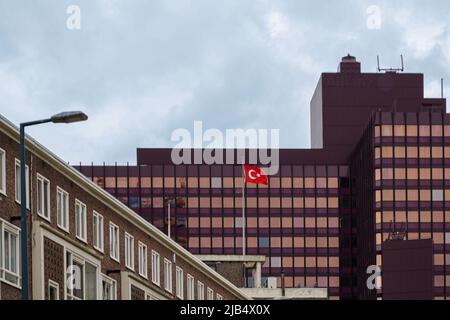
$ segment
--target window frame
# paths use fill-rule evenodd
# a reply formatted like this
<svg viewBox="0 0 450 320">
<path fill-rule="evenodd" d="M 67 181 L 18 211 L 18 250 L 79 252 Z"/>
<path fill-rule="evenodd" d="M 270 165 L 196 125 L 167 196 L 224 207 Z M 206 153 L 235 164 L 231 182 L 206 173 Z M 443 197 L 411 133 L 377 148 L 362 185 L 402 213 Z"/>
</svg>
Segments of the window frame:
<svg viewBox="0 0 450 320">
<path fill-rule="evenodd" d="M 173 289 L 173 279 L 172 271 L 173 273 L 172 261 L 166 258 L 164 258 L 164 288 L 166 292 L 172 293 Z"/>
<path fill-rule="evenodd" d="M 21 230 L 17 227 L 6 221 L 0 218 L 0 281 L 4 282 L 16 288 L 21 289 L 21 283 L 22 279 L 21 272 L 21 241 Z M 6 257 L 5 252 L 5 234 L 6 232 L 10 234 L 9 237 L 13 236 L 16 238 L 15 251 L 15 270 L 6 269 L 5 265 L 6 265 L 5 261 Z M 14 282 L 7 279 L 6 274 L 16 279 L 16 281 Z M 9 260 L 8 265 L 13 264 Z M 10 248 L 11 247 L 11 243 L 9 239 Z M 11 260 L 11 253 L 9 257 Z"/>
<path fill-rule="evenodd" d="M 194 277 L 190 274 L 188 272 L 186 279 L 187 292 L 186 299 L 189 300 L 195 300 L 195 281 Z"/>
<path fill-rule="evenodd" d="M 112 259 L 117 262 L 120 263 L 120 227 L 112 222 L 109 222 L 109 241 L 110 245 L 109 247 L 110 255 L 111 259 Z M 114 249 L 116 250 L 111 250 L 113 249 L 112 242 L 113 239 L 112 234 L 114 234 L 114 238 L 115 242 Z M 117 234 L 114 233 L 118 232 L 117 233 Z"/>
<path fill-rule="evenodd" d="M 114 279 L 102 273 L 100 275 L 101 293 L 101 297 L 99 297 L 103 300 L 111 300 L 109 301 L 117 300 L 117 281 Z M 105 299 L 103 285 L 104 282 L 109 284 L 113 290 L 111 291 L 112 297 L 111 299 Z"/>
<path fill-rule="evenodd" d="M 138 274 L 146 279 L 148 279 L 148 249 L 147 245 L 140 241 L 138 243 Z"/>
<path fill-rule="evenodd" d="M 50 180 L 48 179 L 44 176 L 39 173 L 37 173 L 37 190 L 36 188 L 37 196 L 37 206 L 36 210 L 38 215 L 46 220 L 50 222 L 51 220 L 51 204 L 50 200 L 51 186 Z M 42 211 L 45 206 L 45 202 L 47 202 L 48 213 L 47 217 L 44 211 L 43 213 Z M 45 193 L 44 188 L 46 182 L 48 186 L 47 199 L 45 199 Z M 39 194 L 39 188 L 40 190 L 39 184 L 42 184 L 41 189 L 42 194 Z M 39 204 L 40 202 L 43 207 L 43 208 L 39 209 Z"/>
<path fill-rule="evenodd" d="M 49 298 L 52 296 L 50 295 L 51 289 L 51 288 L 55 288 L 56 290 L 57 295 L 57 299 L 55 300 L 60 300 L 60 290 L 59 283 L 56 282 L 50 279 L 48 281 L 48 288 L 47 286 L 48 292 L 48 300 L 53 300 Z"/>
<path fill-rule="evenodd" d="M 198 280 L 197 283 L 197 300 L 205 300 L 205 287 L 204 283 Z"/>
<path fill-rule="evenodd" d="M 0 156 L 1 154 L 0 163 L 0 168 L 1 172 L 0 179 L 1 177 L 0 184 L 0 193 L 4 195 L 5 196 L 7 195 L 6 188 L 6 152 L 4 149 L 0 148 Z"/>
<path fill-rule="evenodd" d="M 87 243 L 87 205 L 78 199 L 75 199 L 75 232 L 76 238 L 86 243 Z M 82 214 L 84 215 L 80 218 L 79 214 L 81 213 L 77 211 L 77 206 L 85 210 L 81 210 Z M 80 229 L 80 221 L 83 228 L 80 230 L 85 232 L 84 233 L 80 235 L 78 233 Z"/>
<path fill-rule="evenodd" d="M 182 267 L 176 266 L 176 297 L 178 297 L 180 299 L 184 299 L 184 276 Z"/>
<path fill-rule="evenodd" d="M 21 169 L 20 160 L 16 158 L 15 159 L 15 164 L 14 169 L 15 179 L 14 183 L 15 199 L 16 203 L 21 204 L 21 199 L 20 194 L 21 192 L 20 187 L 18 191 L 18 186 L 20 183 L 20 167 Z M 25 176 L 26 207 L 29 211 L 31 207 L 30 204 L 30 181 L 29 166 L 25 164 Z"/>
<path fill-rule="evenodd" d="M 87 264 L 95 268 L 95 299 L 93 300 L 98 300 L 99 296 L 99 285 L 101 277 L 100 270 L 101 266 L 78 254 L 71 249 L 65 248 L 64 251 L 64 262 L 65 270 L 68 270 L 69 266 L 69 261 L 67 261 L 67 256 L 69 255 L 71 256 L 72 264 L 73 266 L 73 260 L 82 266 L 82 278 L 83 276 L 82 285 L 82 298 L 75 296 L 74 289 L 69 289 L 67 281 L 67 272 L 65 273 L 64 282 L 64 296 L 65 300 L 89 300 L 86 298 L 88 291 L 89 287 L 87 283 Z"/>
<path fill-rule="evenodd" d="M 124 240 L 124 254 L 125 266 L 129 269 L 133 271 L 134 271 L 134 237 L 130 234 L 126 232 L 125 231 Z"/>
<path fill-rule="evenodd" d="M 103 253 L 104 253 L 104 218 L 101 214 L 94 210 L 93 213 L 93 247 L 97 250 Z M 97 219 L 97 226 L 95 225 L 96 221 Z"/>
<path fill-rule="evenodd" d="M 56 213 L 57 219 L 56 217 L 57 222 L 57 226 L 61 229 L 67 232 L 69 232 L 70 225 L 69 218 L 70 220 L 69 205 L 69 201 L 70 203 L 69 197 L 69 193 L 63 189 L 61 187 L 57 186 L 56 201 L 56 207 L 57 215 Z M 59 194 L 61 194 L 63 200 L 64 198 L 64 194 L 66 197 L 66 201 L 65 205 L 63 202 L 64 208 L 65 213 L 64 211 L 65 220 L 67 225 L 66 226 L 62 225 L 62 224 L 59 217 L 59 207 L 58 203 L 59 199 Z"/>
<path fill-rule="evenodd" d="M 151 255 L 151 259 L 152 279 L 152 283 L 158 286 L 160 286 L 160 254 L 154 250 L 152 250 Z M 158 260 L 157 261 L 157 264 L 156 262 L 154 259 Z M 156 269 L 155 267 L 156 265 Z"/>
<path fill-rule="evenodd" d="M 207 300 L 214 300 L 214 290 L 212 288 L 208 287 L 207 290 Z"/>
</svg>

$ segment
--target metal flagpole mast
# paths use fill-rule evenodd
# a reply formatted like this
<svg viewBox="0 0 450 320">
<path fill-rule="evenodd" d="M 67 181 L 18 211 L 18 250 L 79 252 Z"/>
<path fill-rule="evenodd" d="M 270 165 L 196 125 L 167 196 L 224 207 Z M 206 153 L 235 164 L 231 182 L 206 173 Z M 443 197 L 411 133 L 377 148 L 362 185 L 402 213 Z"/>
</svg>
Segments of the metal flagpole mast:
<svg viewBox="0 0 450 320">
<path fill-rule="evenodd" d="M 245 178 L 244 159 L 242 164 L 243 174 L 242 193 L 242 248 L 243 256 L 245 256 L 246 252 L 246 244 L 245 225 L 246 227 L 245 220 Z"/>
<path fill-rule="evenodd" d="M 168 237 L 171 238 L 171 214 L 170 210 L 171 208 L 170 199 L 168 202 L 168 232 L 167 230 L 168 234 Z"/>
</svg>

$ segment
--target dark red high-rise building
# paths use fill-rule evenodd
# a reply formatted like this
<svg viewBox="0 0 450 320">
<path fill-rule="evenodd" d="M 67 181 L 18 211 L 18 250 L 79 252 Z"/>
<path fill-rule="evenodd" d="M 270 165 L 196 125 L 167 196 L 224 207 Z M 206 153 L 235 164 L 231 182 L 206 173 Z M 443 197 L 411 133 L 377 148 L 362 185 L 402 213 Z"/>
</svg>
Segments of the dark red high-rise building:
<svg viewBox="0 0 450 320">
<path fill-rule="evenodd" d="M 360 64 L 353 56 L 342 57 L 338 73 L 322 73 L 311 101 L 311 149 L 280 149 L 280 168 L 277 175 L 270 176 L 268 186 L 246 184 L 245 189 L 245 204 L 242 203 L 242 164 L 209 165 L 204 164 L 174 165 L 171 159 L 171 149 L 138 149 L 136 166 L 77 166 L 78 169 L 164 231 L 170 224 L 172 237 L 196 254 L 242 254 L 242 223 L 246 231 L 246 254 L 266 255 L 262 277 L 277 277 L 280 283 L 282 272 L 287 287 L 326 287 L 330 298 L 353 299 L 383 298 L 383 287 L 388 288 L 384 298 L 405 297 L 446 299 L 450 294 L 450 206 L 450 118 L 446 113 L 446 99 L 425 99 L 423 93 L 423 74 L 387 73 L 361 73 Z M 432 257 L 420 267 L 423 272 L 410 272 L 418 281 L 416 286 L 405 287 L 405 281 L 392 282 L 396 272 L 410 268 L 421 257 Z M 368 282 L 367 268 L 373 265 L 382 269 L 381 287 L 372 288 Z M 428 240 L 431 245 L 416 250 L 417 244 L 414 240 Z M 174 202 L 169 223 L 167 205 L 170 200 Z M 401 255 L 392 254 L 393 248 L 404 248 Z M 246 209 L 244 223 L 241 214 L 243 204 Z M 402 241 L 398 246 L 388 244 L 393 241 Z M 400 294 L 414 289 L 414 294 Z M 383 247 L 392 250 L 383 254 Z M 388 270 L 382 270 L 385 262 Z"/>
</svg>

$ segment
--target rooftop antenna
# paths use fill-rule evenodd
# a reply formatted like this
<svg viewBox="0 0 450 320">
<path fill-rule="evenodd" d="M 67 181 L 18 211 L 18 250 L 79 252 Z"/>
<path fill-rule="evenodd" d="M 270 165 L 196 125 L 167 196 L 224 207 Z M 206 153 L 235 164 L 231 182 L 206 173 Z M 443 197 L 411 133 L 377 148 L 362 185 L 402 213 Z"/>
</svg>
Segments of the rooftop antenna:
<svg viewBox="0 0 450 320">
<path fill-rule="evenodd" d="M 400 57 L 401 63 L 401 68 L 381 68 L 380 66 L 379 55 L 377 55 L 377 68 L 378 72 L 383 72 L 381 71 L 390 72 L 398 72 L 396 71 L 402 72 L 404 71 L 404 67 L 403 56 L 401 53 Z"/>
<path fill-rule="evenodd" d="M 441 96 L 442 100 L 444 97 L 443 88 L 443 84 L 444 80 L 445 79 L 441 78 Z"/>
</svg>

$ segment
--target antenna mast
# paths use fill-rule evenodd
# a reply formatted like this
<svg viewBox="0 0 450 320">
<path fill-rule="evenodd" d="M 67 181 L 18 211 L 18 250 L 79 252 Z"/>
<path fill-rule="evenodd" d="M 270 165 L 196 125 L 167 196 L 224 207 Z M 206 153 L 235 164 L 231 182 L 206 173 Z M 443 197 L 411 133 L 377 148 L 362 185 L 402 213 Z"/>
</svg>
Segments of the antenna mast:
<svg viewBox="0 0 450 320">
<path fill-rule="evenodd" d="M 377 55 L 377 68 L 378 72 L 383 72 L 381 71 L 390 72 L 404 72 L 404 65 L 403 56 L 401 53 L 400 57 L 401 63 L 401 68 L 381 68 L 380 65 L 379 55 Z"/>
</svg>

